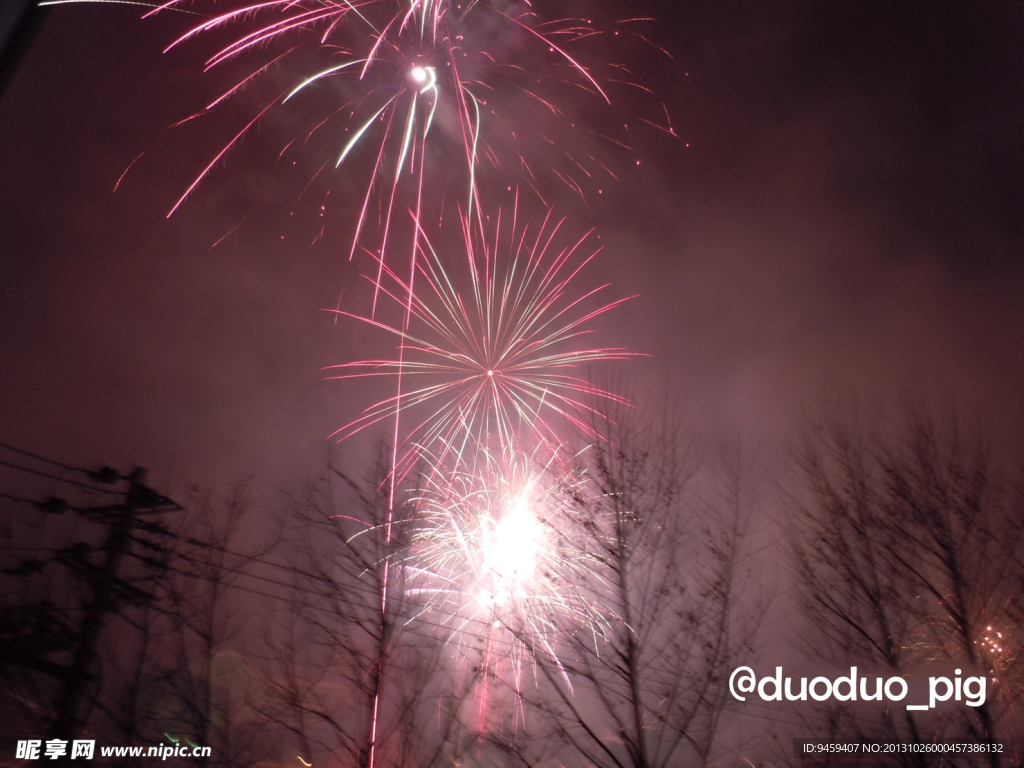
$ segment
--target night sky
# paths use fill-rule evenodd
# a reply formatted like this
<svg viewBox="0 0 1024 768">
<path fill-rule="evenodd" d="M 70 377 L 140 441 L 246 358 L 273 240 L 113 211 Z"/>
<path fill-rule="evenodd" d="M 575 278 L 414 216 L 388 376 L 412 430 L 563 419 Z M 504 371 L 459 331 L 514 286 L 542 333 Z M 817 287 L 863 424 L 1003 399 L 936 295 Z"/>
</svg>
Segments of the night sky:
<svg viewBox="0 0 1024 768">
<path fill-rule="evenodd" d="M 906 389 L 922 386 L 1014 436 L 1024 424 L 1024 269 L 1024 8 L 1017 2 L 759 2 L 638 2 L 628 12 L 658 18 L 653 36 L 676 60 L 637 48 L 630 64 L 664 99 L 679 139 L 648 131 L 634 142 L 640 163 L 584 206 L 571 196 L 553 201 L 583 229 L 596 225 L 605 249 L 594 272 L 620 295 L 641 294 L 600 328 L 603 342 L 653 355 L 630 364 L 643 385 L 675 391 L 702 432 L 750 444 L 771 462 L 796 434 L 802 415 L 831 393 L 854 393 L 865 402 L 893 403 Z M 199 49 L 161 50 L 190 21 L 168 16 L 144 22 L 133 7 L 86 5 L 54 9 L 0 104 L 0 440 L 75 464 L 146 465 L 158 487 L 192 479 L 227 482 L 247 472 L 265 489 L 301 481 L 323 462 L 331 433 L 368 403 L 357 388 L 324 380 L 323 367 L 367 355 L 363 338 L 328 315 L 346 278 L 346 233 L 340 230 L 312 247 L 313 214 L 294 203 L 302 180 L 274 162 L 295 126 L 269 120 L 171 219 L 166 212 L 226 139 L 240 112 L 168 130 L 219 91 L 223 75 L 202 76 Z M 582 102 L 577 120 L 594 118 Z"/>
</svg>

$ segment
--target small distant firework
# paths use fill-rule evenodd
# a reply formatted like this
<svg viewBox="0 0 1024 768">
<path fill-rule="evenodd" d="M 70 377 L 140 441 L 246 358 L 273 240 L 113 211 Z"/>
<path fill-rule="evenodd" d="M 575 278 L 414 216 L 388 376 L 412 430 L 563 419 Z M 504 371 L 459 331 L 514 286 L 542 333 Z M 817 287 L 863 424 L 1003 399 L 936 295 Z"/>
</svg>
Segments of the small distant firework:
<svg viewBox="0 0 1024 768">
<path fill-rule="evenodd" d="M 628 300 L 599 301 L 597 297 L 608 285 L 581 292 L 573 291 L 577 277 L 598 252 L 587 250 L 588 235 L 557 248 L 562 223 L 548 218 L 535 230 L 517 224 L 515 216 L 505 225 L 499 213 L 487 242 L 464 220 L 461 259 L 441 255 L 424 234 L 414 288 L 385 266 L 380 294 L 406 313 L 398 322 L 337 310 L 341 314 L 380 329 L 399 342 L 394 359 L 371 359 L 333 366 L 333 378 L 394 377 L 398 382 L 397 394 L 375 403 L 335 434 L 340 440 L 398 415 L 407 426 L 395 434 L 395 443 L 405 455 L 395 463 L 400 477 L 412 466 L 421 450 L 434 451 L 439 443 L 459 455 L 471 441 L 489 450 L 521 450 L 524 439 L 556 447 L 560 443 L 559 428 L 569 423 L 592 435 L 588 417 L 600 400 L 625 403 L 624 398 L 590 383 L 579 368 L 586 363 L 626 359 L 634 355 L 621 348 L 586 345 L 590 321 Z"/>
<path fill-rule="evenodd" d="M 1008 694 L 1013 688 L 1013 695 L 1019 694 L 1022 685 L 1021 672 L 1024 661 L 1024 643 L 1017 627 L 1003 620 L 997 621 L 989 617 L 990 623 L 986 625 L 975 642 L 978 658 L 990 676 L 997 692 Z"/>
</svg>

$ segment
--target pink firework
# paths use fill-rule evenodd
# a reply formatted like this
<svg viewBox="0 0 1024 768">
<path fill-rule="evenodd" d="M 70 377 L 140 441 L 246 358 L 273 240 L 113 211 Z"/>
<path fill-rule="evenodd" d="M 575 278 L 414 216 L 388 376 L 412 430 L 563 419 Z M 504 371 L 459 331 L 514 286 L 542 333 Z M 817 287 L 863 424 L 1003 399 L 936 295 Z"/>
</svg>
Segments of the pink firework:
<svg viewBox="0 0 1024 768">
<path fill-rule="evenodd" d="M 307 144 L 317 155 L 313 179 L 337 170 L 356 183 L 358 199 L 345 194 L 341 222 L 351 222 L 350 260 L 362 246 L 382 258 L 399 243 L 405 255 L 415 251 L 420 226 L 429 230 L 457 205 L 471 220 L 478 207 L 478 185 L 531 188 L 547 208 L 552 188 L 569 188 L 584 198 L 616 176 L 609 163 L 598 156 L 613 148 L 629 150 L 629 125 L 605 108 L 618 93 L 633 110 L 639 102 L 627 93 L 643 93 L 646 116 L 632 120 L 673 132 L 663 104 L 635 81 L 629 69 L 606 60 L 613 40 L 637 36 L 650 19 L 627 19 L 600 25 L 586 18 L 551 17 L 551 9 L 522 0 L 273 0 L 226 3 L 209 0 L 165 0 L 146 15 L 180 11 L 208 18 L 179 36 L 167 49 L 217 40 L 205 59 L 205 71 L 227 68 L 233 83 L 188 120 L 210 113 L 233 100 L 249 112 L 240 128 L 192 181 L 170 211 L 175 212 L 222 160 L 270 115 L 309 127 L 288 137 L 282 156 Z M 406 228 L 405 210 L 415 211 L 416 226 Z M 577 113 L 590 102 L 596 110 L 586 119 Z M 48 0 L 47 5 L 82 0 Z"/>
<path fill-rule="evenodd" d="M 559 666 L 556 650 L 559 633 L 580 631 L 595 637 L 603 635 L 609 618 L 594 596 L 600 592 L 600 566 L 584 545 L 580 518 L 587 486 L 574 458 L 560 449 L 552 451 L 540 447 L 531 454 L 473 450 L 467 462 L 456 462 L 455 469 L 428 468 L 424 486 L 413 500 L 417 511 L 412 526 L 410 550 L 403 563 L 410 594 L 451 628 L 451 641 L 457 657 L 464 659 L 480 673 L 476 691 L 477 729 L 482 735 L 490 720 L 489 700 L 495 696 L 491 679 L 503 679 L 503 687 L 518 693 L 522 673 L 531 653 L 543 653 Z M 474 660 L 473 647 L 480 655 L 479 665 Z M 436 458 L 424 455 L 428 466 Z"/>
<path fill-rule="evenodd" d="M 596 398 L 624 402 L 618 395 L 590 383 L 581 367 L 590 363 L 627 359 L 635 355 L 621 348 L 588 345 L 591 321 L 628 300 L 600 301 L 607 284 L 583 291 L 574 290 L 580 274 L 599 251 L 587 248 L 588 234 L 561 247 L 563 221 L 554 222 L 550 214 L 539 228 L 519 227 L 514 216 L 506 225 L 499 214 L 487 239 L 463 219 L 460 260 L 441 253 L 425 234 L 421 234 L 422 249 L 416 264 L 416 288 L 384 266 L 380 294 L 405 312 L 400 322 L 338 310 L 338 314 L 366 323 L 398 341 L 397 355 L 391 359 L 370 359 L 333 366 L 334 378 L 388 377 L 398 380 L 397 394 L 375 403 L 335 434 L 340 440 L 387 420 L 396 420 L 397 476 L 405 475 L 421 451 L 462 456 L 470 443 L 500 451 L 522 450 L 524 438 L 553 447 L 560 444 L 559 427 L 571 425 L 590 433 L 586 417 Z"/>
</svg>

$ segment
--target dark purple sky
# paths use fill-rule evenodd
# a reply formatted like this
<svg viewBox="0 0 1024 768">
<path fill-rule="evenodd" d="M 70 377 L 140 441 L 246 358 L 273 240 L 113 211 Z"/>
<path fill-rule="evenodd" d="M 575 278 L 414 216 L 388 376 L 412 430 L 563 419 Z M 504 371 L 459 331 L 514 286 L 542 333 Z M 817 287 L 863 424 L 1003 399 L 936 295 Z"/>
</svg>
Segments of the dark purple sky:
<svg viewBox="0 0 1024 768">
<path fill-rule="evenodd" d="M 650 2 L 627 4 L 662 21 L 654 33 L 678 64 L 652 54 L 630 63 L 662 93 L 681 137 L 677 142 L 650 133 L 635 143 L 644 162 L 582 211 L 568 199 L 563 207 L 584 228 L 596 223 L 606 249 L 595 271 L 623 294 L 642 294 L 604 329 L 604 341 L 655 355 L 635 366 L 642 380 L 678 389 L 702 429 L 742 438 L 772 454 L 793 435 L 799 416 L 826 391 L 857 391 L 865 401 L 893 400 L 915 383 L 987 413 L 1011 433 L 1024 426 L 1024 269 L 1024 11 L 1019 3 L 801 2 Z M 352 387 L 324 381 L 321 367 L 367 354 L 365 341 L 320 310 L 334 305 L 344 274 L 343 236 L 311 248 L 308 221 L 292 217 L 294 191 L 272 160 L 293 126 L 269 124 L 178 213 L 166 220 L 167 210 L 228 134 L 230 119 L 180 131 L 163 130 L 217 93 L 217 76 L 201 77 L 199 50 L 159 53 L 181 24 L 176 18 L 143 22 L 132 7 L 89 5 L 54 9 L 0 105 L 0 440 L 76 463 L 144 464 L 158 483 L 189 477 L 228 479 L 248 471 L 270 486 L 300 479 L 322 458 L 329 434 L 368 401 Z M 249 211 L 256 211 L 230 238 L 210 248 Z M 114 194 L 117 179 L 141 153 Z"/>
</svg>

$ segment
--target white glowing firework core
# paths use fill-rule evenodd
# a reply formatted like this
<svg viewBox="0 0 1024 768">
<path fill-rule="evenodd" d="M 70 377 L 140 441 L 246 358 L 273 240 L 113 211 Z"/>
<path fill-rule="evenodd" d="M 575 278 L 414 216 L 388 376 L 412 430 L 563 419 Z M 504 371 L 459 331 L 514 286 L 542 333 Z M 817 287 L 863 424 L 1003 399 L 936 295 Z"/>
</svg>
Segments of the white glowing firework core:
<svg viewBox="0 0 1024 768">
<path fill-rule="evenodd" d="M 425 66 L 415 65 L 410 71 L 410 76 L 413 81 L 419 88 L 419 93 L 424 94 L 432 90 L 436 92 L 437 78 L 435 69 L 431 66 Z"/>
<path fill-rule="evenodd" d="M 483 539 L 482 553 L 485 567 L 493 579 L 492 588 L 493 598 L 499 602 L 509 597 L 520 596 L 525 585 L 533 577 L 544 542 L 544 530 L 534 511 L 527 494 L 523 493 L 511 503 L 505 513 Z"/>
</svg>

